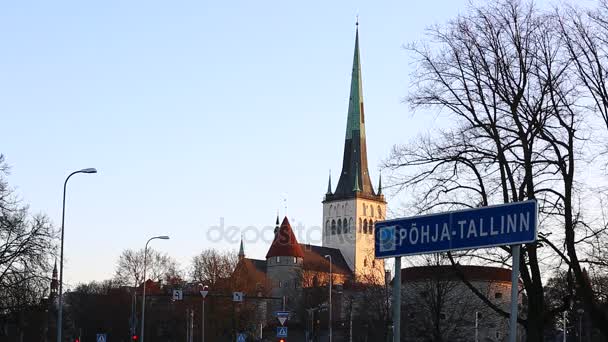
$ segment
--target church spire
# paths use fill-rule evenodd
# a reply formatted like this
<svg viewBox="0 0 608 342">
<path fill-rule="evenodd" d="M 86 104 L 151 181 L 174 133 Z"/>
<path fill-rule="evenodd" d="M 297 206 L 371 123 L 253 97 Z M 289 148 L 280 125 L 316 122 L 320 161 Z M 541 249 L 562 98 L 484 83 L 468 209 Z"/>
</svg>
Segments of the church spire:
<svg viewBox="0 0 608 342">
<path fill-rule="evenodd" d="M 378 197 L 374 191 L 369 174 L 368 169 L 365 127 L 365 120 L 363 100 L 361 67 L 360 58 L 358 24 L 358 18 L 357 20 L 354 52 L 351 79 L 350 92 L 345 139 L 342 169 L 336 190 L 331 196 L 326 196 L 326 200 L 333 200 L 353 198 L 359 196 L 374 198 Z"/>
<path fill-rule="evenodd" d="M 241 236 L 240 247 L 238 255 L 239 260 L 244 259 L 245 255 L 244 250 L 243 240 L 243 236 Z"/>
<path fill-rule="evenodd" d="M 382 181 L 381 174 L 380 172 L 378 186 L 378 190 L 377 195 L 382 195 Z"/>
<path fill-rule="evenodd" d="M 332 194 L 331 177 L 331 169 L 329 172 L 329 176 L 327 192 L 326 195 L 330 195 Z"/>
</svg>

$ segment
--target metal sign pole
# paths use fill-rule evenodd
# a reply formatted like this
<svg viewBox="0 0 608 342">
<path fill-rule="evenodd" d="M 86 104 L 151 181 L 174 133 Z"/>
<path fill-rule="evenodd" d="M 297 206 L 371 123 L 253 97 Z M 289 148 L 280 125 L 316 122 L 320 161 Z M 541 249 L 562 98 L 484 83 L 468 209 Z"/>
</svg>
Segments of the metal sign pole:
<svg viewBox="0 0 608 342">
<path fill-rule="evenodd" d="M 518 244 L 516 245 L 512 245 L 512 270 L 511 279 L 512 283 L 511 294 L 510 322 L 510 327 L 509 342 L 517 342 L 517 329 L 518 307 L 519 280 L 520 258 L 520 245 Z"/>
<path fill-rule="evenodd" d="M 393 342 L 400 342 L 400 324 L 401 302 L 401 257 L 396 257 L 394 263 L 395 275 L 393 281 Z"/>
</svg>

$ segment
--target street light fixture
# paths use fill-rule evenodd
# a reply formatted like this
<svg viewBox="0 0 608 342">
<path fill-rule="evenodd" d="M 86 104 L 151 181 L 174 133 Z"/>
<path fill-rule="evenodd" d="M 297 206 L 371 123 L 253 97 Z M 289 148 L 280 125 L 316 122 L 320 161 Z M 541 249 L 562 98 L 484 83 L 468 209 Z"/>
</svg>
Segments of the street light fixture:
<svg viewBox="0 0 608 342">
<path fill-rule="evenodd" d="M 328 319 L 329 327 L 329 342 L 332 342 L 332 262 L 333 264 L 331 255 L 325 255 L 324 257 L 329 259 L 329 321 Z"/>
<path fill-rule="evenodd" d="M 142 306 L 141 332 L 141 342 L 144 342 L 144 338 L 145 316 L 145 309 L 146 289 L 146 278 L 147 256 L 147 250 L 149 242 L 155 239 L 159 239 L 166 240 L 170 239 L 169 236 L 157 236 L 151 238 L 146 242 L 144 252 L 143 283 Z"/>
<path fill-rule="evenodd" d="M 76 171 L 75 171 L 68 175 L 65 180 L 63 189 L 62 212 L 61 232 L 60 255 L 60 264 L 59 287 L 59 304 L 57 326 L 57 342 L 62 342 L 62 325 L 63 303 L 63 294 L 62 290 L 63 280 L 63 265 L 64 243 L 64 231 L 65 213 L 66 193 L 67 183 L 70 178 L 74 175 L 80 173 L 84 173 L 88 174 L 97 173 L 97 170 L 94 168 L 86 168 Z"/>
</svg>

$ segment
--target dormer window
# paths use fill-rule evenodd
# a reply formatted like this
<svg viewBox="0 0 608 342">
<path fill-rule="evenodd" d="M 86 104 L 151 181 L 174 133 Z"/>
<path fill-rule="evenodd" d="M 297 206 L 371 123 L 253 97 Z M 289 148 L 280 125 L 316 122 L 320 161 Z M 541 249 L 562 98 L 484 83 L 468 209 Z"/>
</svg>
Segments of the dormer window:
<svg viewBox="0 0 608 342">
<path fill-rule="evenodd" d="M 297 257 L 294 257 L 293 260 L 294 264 L 297 264 Z"/>
</svg>

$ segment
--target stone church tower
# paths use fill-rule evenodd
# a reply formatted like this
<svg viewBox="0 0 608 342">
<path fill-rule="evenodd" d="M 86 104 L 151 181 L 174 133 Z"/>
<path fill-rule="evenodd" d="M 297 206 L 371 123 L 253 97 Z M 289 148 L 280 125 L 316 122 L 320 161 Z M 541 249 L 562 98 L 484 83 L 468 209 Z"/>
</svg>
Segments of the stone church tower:
<svg viewBox="0 0 608 342">
<path fill-rule="evenodd" d="M 375 222 L 384 219 L 386 214 L 386 202 L 382 194 L 380 178 L 377 193 L 373 187 L 369 176 L 366 146 L 365 124 L 359 47 L 358 24 L 357 25 L 351 83 L 342 168 L 336 189 L 332 192 L 331 180 L 330 176 L 327 192 L 323 201 L 323 246 L 339 249 L 358 281 L 369 282 L 372 278 L 376 281 L 384 282 L 384 264 L 382 260 L 374 258 L 374 232 Z"/>
</svg>

